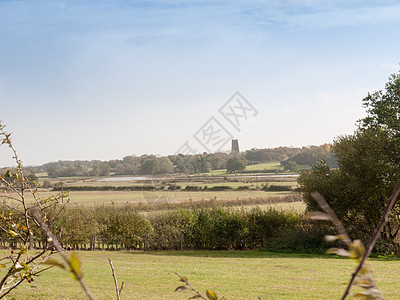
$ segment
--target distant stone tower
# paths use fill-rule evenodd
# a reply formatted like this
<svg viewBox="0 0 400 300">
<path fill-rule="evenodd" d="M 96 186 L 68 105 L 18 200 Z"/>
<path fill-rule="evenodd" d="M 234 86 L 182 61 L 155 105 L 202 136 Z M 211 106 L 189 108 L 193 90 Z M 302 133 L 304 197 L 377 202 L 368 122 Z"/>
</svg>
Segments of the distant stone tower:
<svg viewBox="0 0 400 300">
<path fill-rule="evenodd" d="M 232 147 L 231 152 L 234 153 L 238 153 L 239 151 L 239 146 L 238 139 L 232 139 Z"/>
</svg>

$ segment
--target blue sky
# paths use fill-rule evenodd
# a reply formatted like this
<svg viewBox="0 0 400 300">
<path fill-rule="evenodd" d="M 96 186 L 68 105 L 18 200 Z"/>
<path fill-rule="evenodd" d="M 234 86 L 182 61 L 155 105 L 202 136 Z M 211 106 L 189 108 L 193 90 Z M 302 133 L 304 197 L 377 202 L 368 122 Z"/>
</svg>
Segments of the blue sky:
<svg viewBox="0 0 400 300">
<path fill-rule="evenodd" d="M 153 153 L 162 155 L 173 154 L 187 140 L 202 153 L 202 147 L 192 137 L 212 116 L 216 117 L 239 142 L 242 149 L 284 146 L 299 146 L 332 142 L 336 136 L 353 133 L 355 121 L 363 116 L 362 99 L 370 91 L 382 89 L 389 75 L 399 70 L 400 28 L 400 5 L 395 1 L 189 1 L 0 1 L 0 119 L 13 134 L 16 147 L 25 164 L 31 165 L 60 160 L 91 159 L 109 160 L 133 154 Z M 239 131 L 235 130 L 218 114 L 218 110 L 238 90 L 258 111 L 257 115 L 243 122 Z M 11 164 L 8 149 L 0 149 L 0 166 Z"/>
</svg>

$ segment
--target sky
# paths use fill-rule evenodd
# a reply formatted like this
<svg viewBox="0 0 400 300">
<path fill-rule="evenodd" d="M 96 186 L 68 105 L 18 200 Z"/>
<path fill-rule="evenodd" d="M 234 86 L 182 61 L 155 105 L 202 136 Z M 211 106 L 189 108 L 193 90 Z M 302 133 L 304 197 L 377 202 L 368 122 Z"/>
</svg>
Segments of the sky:
<svg viewBox="0 0 400 300">
<path fill-rule="evenodd" d="M 354 132 L 357 120 L 366 114 L 361 102 L 367 93 L 383 89 L 389 75 L 400 70 L 400 5 L 397 1 L 235 0 L 206 1 L 178 0 L 132 1 L 35 1 L 0 1 L 0 119 L 12 135 L 14 144 L 24 165 L 36 165 L 59 160 L 109 160 L 148 153 L 166 155 L 189 149 L 197 153 L 230 150 L 230 138 L 237 138 L 241 149 L 316 145 L 333 142 L 336 137 Z M 11 151 L 3 145 L 0 149 L 0 167 L 13 164 Z"/>
</svg>

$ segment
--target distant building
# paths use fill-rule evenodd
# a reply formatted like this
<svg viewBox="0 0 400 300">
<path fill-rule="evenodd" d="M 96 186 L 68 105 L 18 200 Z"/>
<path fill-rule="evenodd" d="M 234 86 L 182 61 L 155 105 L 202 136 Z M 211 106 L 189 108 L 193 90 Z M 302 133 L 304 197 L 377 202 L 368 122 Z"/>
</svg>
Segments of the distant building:
<svg viewBox="0 0 400 300">
<path fill-rule="evenodd" d="M 236 153 L 240 152 L 239 150 L 239 146 L 238 139 L 232 139 L 232 147 L 231 151 L 232 153 Z"/>
</svg>

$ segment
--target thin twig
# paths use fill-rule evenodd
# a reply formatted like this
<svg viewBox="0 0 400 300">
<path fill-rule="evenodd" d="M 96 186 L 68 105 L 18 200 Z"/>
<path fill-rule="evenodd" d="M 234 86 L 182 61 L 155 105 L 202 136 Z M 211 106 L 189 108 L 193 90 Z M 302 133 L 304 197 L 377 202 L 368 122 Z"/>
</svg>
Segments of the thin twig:
<svg viewBox="0 0 400 300">
<path fill-rule="evenodd" d="M 175 273 L 179 278 L 180 276 L 181 281 L 185 282 L 192 290 L 193 291 L 196 293 L 202 298 L 206 300 L 207 300 L 209 299 L 204 296 L 196 289 L 183 277 L 176 272 Z"/>
<path fill-rule="evenodd" d="M 14 289 L 20 285 L 25 279 L 26 278 L 22 278 L 21 280 L 16 283 L 13 287 L 8 290 L 8 291 L 1 295 L 0 299 L 3 298 L 8 294 Z"/>
<path fill-rule="evenodd" d="M 50 228 L 56 220 L 60 214 L 65 208 L 68 203 L 69 205 L 69 202 L 66 202 L 61 208 L 59 211 L 50 223 Z"/>
<path fill-rule="evenodd" d="M 342 300 L 346 299 L 355 280 L 358 274 L 363 267 L 363 265 L 369 256 L 373 249 L 376 243 L 377 239 L 378 239 L 383 228 L 388 221 L 390 212 L 392 209 L 397 198 L 400 193 L 400 181 L 399 181 L 394 191 L 388 200 L 384 212 L 383 216 L 380 223 L 376 228 L 373 233 L 371 241 L 368 246 L 357 268 L 353 274 L 351 279 L 342 298 Z"/>
<path fill-rule="evenodd" d="M 115 287 L 117 296 L 117 300 L 120 300 L 120 290 L 118 289 L 118 285 L 116 276 L 113 264 L 111 259 L 109 257 L 108 260 L 112 270 L 112 273 L 114 280 Z"/>
<path fill-rule="evenodd" d="M 54 245 L 62 259 L 65 261 L 69 268 L 71 273 L 73 273 L 73 274 L 80 284 L 82 288 L 88 297 L 89 299 L 94 300 L 94 298 L 87 286 L 85 284 L 83 280 L 81 275 L 77 273 L 75 269 L 71 264 L 70 260 L 67 257 L 64 252 L 64 250 L 61 246 L 56 236 L 55 236 L 44 222 L 40 216 L 35 210 L 33 214 L 34 219 L 39 223 L 41 227 L 46 233 L 46 235 L 52 239 Z"/>
<path fill-rule="evenodd" d="M 343 236 L 343 241 L 347 244 L 345 245 L 350 246 L 351 242 L 351 239 L 349 238 L 347 233 L 343 225 L 333 210 L 319 192 L 312 192 L 311 195 L 317 202 L 321 208 L 322 209 L 324 210 L 326 214 L 328 214 L 330 218 L 332 223 L 335 225 L 339 232 L 339 234 Z"/>
<path fill-rule="evenodd" d="M 121 295 L 121 292 L 123 288 L 124 282 L 123 283 L 122 281 L 121 286 L 119 290 L 119 294 Z"/>
</svg>

